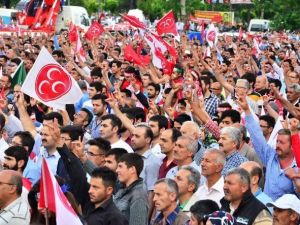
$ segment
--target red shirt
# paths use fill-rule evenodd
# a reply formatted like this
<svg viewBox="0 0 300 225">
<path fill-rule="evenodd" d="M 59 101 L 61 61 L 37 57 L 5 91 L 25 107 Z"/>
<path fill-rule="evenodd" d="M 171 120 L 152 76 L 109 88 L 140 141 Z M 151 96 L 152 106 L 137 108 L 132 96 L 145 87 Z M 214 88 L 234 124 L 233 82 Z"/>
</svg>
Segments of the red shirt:
<svg viewBox="0 0 300 225">
<path fill-rule="evenodd" d="M 159 169 L 159 172 L 158 179 L 165 178 L 168 171 L 172 168 L 178 165 L 177 164 L 177 163 L 174 159 L 167 167 L 167 160 L 168 160 L 166 156 L 163 160 L 163 161 Z"/>
</svg>

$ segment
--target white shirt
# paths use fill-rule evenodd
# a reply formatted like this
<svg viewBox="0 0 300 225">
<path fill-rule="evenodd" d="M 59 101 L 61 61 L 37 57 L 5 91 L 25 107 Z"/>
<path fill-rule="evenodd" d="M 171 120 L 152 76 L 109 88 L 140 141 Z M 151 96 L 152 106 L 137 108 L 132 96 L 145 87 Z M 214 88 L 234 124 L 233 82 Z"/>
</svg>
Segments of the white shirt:
<svg viewBox="0 0 300 225">
<path fill-rule="evenodd" d="M 124 141 L 120 139 L 118 141 L 112 144 L 111 143 L 111 148 L 124 148 L 128 153 L 132 153 L 134 152 L 132 148 Z"/>
<path fill-rule="evenodd" d="M 4 154 L 5 156 L 4 152 L 9 146 L 6 141 L 2 138 L 0 140 L 0 159 L 3 163 L 4 159 Z"/>
<path fill-rule="evenodd" d="M 224 192 L 223 188 L 224 184 L 224 179 L 222 175 L 219 180 L 209 189 L 208 190 L 207 182 L 206 182 L 201 186 L 199 188 L 196 193 L 197 194 L 199 198 L 198 200 L 202 200 L 209 199 L 214 201 L 221 207 L 220 201 L 224 196 Z"/>
<path fill-rule="evenodd" d="M 151 149 L 152 153 L 156 156 L 161 159 L 165 158 L 166 155 L 162 153 L 161 152 L 161 148 L 159 144 L 158 143 L 154 145 Z"/>
</svg>

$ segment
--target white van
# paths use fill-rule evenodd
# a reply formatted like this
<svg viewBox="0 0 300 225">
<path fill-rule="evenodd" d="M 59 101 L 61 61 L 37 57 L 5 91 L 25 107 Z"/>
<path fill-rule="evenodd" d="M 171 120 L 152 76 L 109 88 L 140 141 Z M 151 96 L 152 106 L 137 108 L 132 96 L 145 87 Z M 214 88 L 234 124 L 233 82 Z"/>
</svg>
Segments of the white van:
<svg viewBox="0 0 300 225">
<path fill-rule="evenodd" d="M 264 32 L 269 31 L 269 28 L 270 20 L 260 19 L 254 19 L 250 20 L 250 21 L 248 29 L 248 32 L 252 33 L 257 32 Z"/>
<path fill-rule="evenodd" d="M 56 21 L 55 31 L 58 32 L 62 29 L 68 29 L 68 24 L 71 22 L 76 25 L 80 27 L 86 31 L 90 25 L 92 23 L 91 22 L 86 9 L 84 7 L 76 6 L 63 6 L 63 9 L 61 13 L 59 14 L 58 15 Z"/>
</svg>

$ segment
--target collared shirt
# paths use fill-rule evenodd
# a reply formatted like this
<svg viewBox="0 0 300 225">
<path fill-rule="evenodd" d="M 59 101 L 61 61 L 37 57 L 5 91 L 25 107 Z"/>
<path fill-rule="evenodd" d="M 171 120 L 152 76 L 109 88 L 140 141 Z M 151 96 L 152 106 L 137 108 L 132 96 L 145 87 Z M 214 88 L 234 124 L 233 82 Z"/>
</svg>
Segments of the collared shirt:
<svg viewBox="0 0 300 225">
<path fill-rule="evenodd" d="M 226 157 L 226 162 L 222 171 L 222 175 L 225 176 L 230 169 L 238 167 L 244 162 L 248 161 L 247 158 L 243 157 L 238 151 L 235 151 Z"/>
<path fill-rule="evenodd" d="M 154 185 L 158 178 L 160 165 L 162 164 L 162 160 L 157 157 L 152 153 L 151 149 L 147 150 L 142 156 L 143 157 L 144 165 L 143 169 L 140 175 L 140 177 L 144 179 L 144 183 L 147 191 L 151 191 L 154 189 Z"/>
<path fill-rule="evenodd" d="M 295 187 L 292 180 L 285 175 L 285 171 L 281 168 L 279 159 L 275 149 L 274 149 L 268 145 L 264 137 L 261 129 L 258 124 L 255 120 L 252 115 L 246 115 L 245 120 L 245 124 L 250 136 L 254 148 L 256 152 L 260 158 L 263 164 L 266 168 L 266 172 L 265 185 L 264 192 L 274 201 L 283 195 L 288 193 L 293 194 L 295 193 Z M 296 167 L 296 163 L 294 159 L 290 166 L 292 168 Z"/>
<path fill-rule="evenodd" d="M 159 169 L 159 174 L 158 179 L 165 178 L 166 176 L 166 175 L 170 169 L 178 165 L 177 164 L 177 163 L 174 159 L 168 166 L 167 163 L 168 159 L 166 156 L 163 160 L 161 165 Z"/>
<path fill-rule="evenodd" d="M 30 216 L 29 207 L 27 203 L 22 202 L 22 201 L 21 197 L 19 197 L 2 210 L 0 212 L 0 224 L 3 225 L 29 225 L 30 221 Z"/>
<path fill-rule="evenodd" d="M 179 166 L 176 166 L 171 169 L 169 171 L 166 175 L 166 178 L 174 179 L 176 175 L 180 168 Z M 188 165 L 184 165 L 186 166 L 190 166 L 194 168 L 198 171 L 200 171 L 200 167 L 197 165 L 195 161 L 193 161 Z M 202 179 L 202 176 L 201 177 Z"/>
<path fill-rule="evenodd" d="M 205 107 L 206 111 L 212 119 L 216 114 L 218 106 L 220 103 L 220 99 L 212 93 L 208 96 L 208 97 L 204 99 L 205 103 Z"/>
<path fill-rule="evenodd" d="M 31 183 L 34 184 L 40 179 L 41 174 L 41 170 L 39 166 L 32 160 L 29 158 L 28 162 L 23 172 L 23 176 L 29 180 L 30 180 Z"/>
<path fill-rule="evenodd" d="M 254 194 L 255 197 L 265 205 L 268 205 L 266 204 L 274 201 L 267 195 L 263 192 L 261 188 L 258 188 L 258 189 Z M 268 207 L 268 209 L 273 215 L 273 207 Z"/>
<path fill-rule="evenodd" d="M 162 213 L 159 213 L 151 225 L 173 225 L 179 212 L 179 207 L 177 206 L 174 211 L 171 212 L 166 219 L 165 224 L 163 221 L 164 217 Z"/>
<path fill-rule="evenodd" d="M 99 118 L 96 116 L 94 116 L 93 120 L 91 122 L 90 127 L 90 131 L 92 139 L 93 139 L 97 138 L 101 136 L 100 130 L 100 126 L 101 122 Z"/>
<path fill-rule="evenodd" d="M 220 201 L 224 196 L 224 192 L 223 188 L 224 184 L 224 179 L 222 175 L 217 182 L 209 189 L 206 182 L 201 186 L 199 188 L 196 193 L 198 197 L 198 200 L 203 200 L 207 199 L 215 201 L 219 206 L 220 208 L 221 204 Z"/>
<path fill-rule="evenodd" d="M 58 162 L 60 158 L 60 155 L 57 150 L 52 154 L 50 156 L 48 152 L 43 146 L 41 149 L 41 152 L 37 159 L 37 164 L 40 169 L 41 169 L 42 165 L 42 158 L 45 158 L 50 169 L 52 173 L 52 174 L 56 175 L 57 173 Z"/>
<path fill-rule="evenodd" d="M 9 146 L 7 142 L 2 138 L 0 140 L 0 159 L 3 163 L 4 159 L 4 154 L 5 156 L 4 152 Z"/>
</svg>

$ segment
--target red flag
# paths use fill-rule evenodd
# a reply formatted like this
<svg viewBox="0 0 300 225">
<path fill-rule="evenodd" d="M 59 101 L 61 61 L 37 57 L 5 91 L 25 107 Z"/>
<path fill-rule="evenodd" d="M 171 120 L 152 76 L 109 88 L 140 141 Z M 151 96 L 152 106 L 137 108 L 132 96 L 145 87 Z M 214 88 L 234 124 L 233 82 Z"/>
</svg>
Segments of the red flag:
<svg viewBox="0 0 300 225">
<path fill-rule="evenodd" d="M 104 29 L 102 25 L 96 21 L 94 21 L 85 34 L 86 39 L 91 40 L 98 38 L 104 31 Z"/>
<path fill-rule="evenodd" d="M 146 29 L 146 25 L 137 18 L 137 17 L 126 14 L 121 14 L 121 16 L 133 26 L 137 28 Z"/>
<path fill-rule="evenodd" d="M 164 74 L 171 75 L 173 71 L 175 64 L 173 61 L 168 61 L 164 55 L 159 48 L 155 48 L 155 54 L 161 61 L 161 63 L 163 71 Z"/>
<path fill-rule="evenodd" d="M 152 33 L 158 41 L 160 41 L 166 48 L 169 53 L 172 57 L 173 59 L 177 59 L 178 57 L 177 53 L 176 48 L 167 43 L 162 37 L 157 35 L 153 33 Z"/>
<path fill-rule="evenodd" d="M 159 35 L 166 34 L 173 34 L 174 36 L 178 36 L 178 33 L 176 27 L 176 23 L 173 11 L 170 11 L 163 17 L 158 21 L 156 26 L 157 32 Z"/>
<path fill-rule="evenodd" d="M 70 32 L 69 30 L 69 34 L 68 36 L 71 43 L 76 42 L 77 42 L 78 38 L 79 38 L 77 29 L 75 25 L 71 23 L 69 28 Z"/>
<path fill-rule="evenodd" d="M 51 172 L 49 168 L 45 159 L 43 157 L 42 168 L 42 173 L 40 185 L 40 189 L 39 208 L 46 208 L 56 214 L 56 225 L 64 225 L 68 224 L 77 225 L 82 225 L 81 221 L 68 201 L 56 180 L 54 176 Z"/>
<path fill-rule="evenodd" d="M 241 26 L 239 29 L 239 37 L 238 38 L 240 42 L 243 40 L 243 31 Z"/>
<path fill-rule="evenodd" d="M 134 49 L 133 49 L 131 45 L 126 45 L 124 49 L 124 59 L 135 64 L 142 66 L 146 65 L 150 63 L 150 60 L 143 58 L 141 58 L 139 54 L 136 53 Z"/>
</svg>

